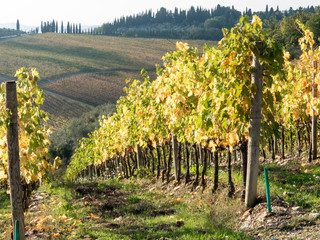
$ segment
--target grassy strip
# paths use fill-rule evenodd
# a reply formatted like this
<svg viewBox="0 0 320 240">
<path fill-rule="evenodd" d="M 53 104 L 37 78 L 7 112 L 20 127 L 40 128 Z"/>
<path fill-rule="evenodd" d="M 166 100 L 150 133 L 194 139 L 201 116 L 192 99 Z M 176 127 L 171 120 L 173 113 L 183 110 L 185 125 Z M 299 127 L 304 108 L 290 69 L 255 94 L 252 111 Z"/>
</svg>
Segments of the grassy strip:
<svg viewBox="0 0 320 240">
<path fill-rule="evenodd" d="M 208 186 L 203 192 L 201 188 L 192 189 L 192 183 L 185 185 L 163 184 L 152 177 L 141 179 L 111 180 L 97 179 L 92 180 L 84 179 L 72 183 L 61 181 L 62 177 L 57 175 L 51 184 L 42 185 L 37 192 L 47 195 L 36 196 L 38 202 L 33 203 L 26 217 L 27 233 L 40 239 L 166 239 L 251 239 L 247 235 L 238 231 L 237 221 L 245 210 L 239 198 L 241 191 L 241 172 L 233 168 L 233 178 L 236 188 L 236 198 L 227 198 L 227 173 L 222 165 L 220 171 L 220 187 L 213 197 L 211 193 L 212 179 L 208 177 Z M 299 206 L 310 212 L 319 212 L 320 199 L 319 194 L 320 164 L 307 164 L 307 162 L 298 160 L 289 162 L 282 166 L 268 163 L 271 192 L 272 197 L 281 196 L 293 206 Z M 1 233 L 0 238 L 5 239 L 10 235 L 10 205 L 9 196 L 4 192 L 0 192 L 0 229 Z M 259 175 L 259 195 L 264 196 L 265 191 L 263 174 Z M 213 169 L 209 167 L 208 176 L 213 176 Z"/>
<path fill-rule="evenodd" d="M 47 234 L 62 239 L 158 239 L 163 238 L 178 239 L 251 239 L 242 233 L 234 231 L 235 215 L 241 203 L 236 199 L 227 199 L 224 191 L 216 198 L 212 199 L 209 188 L 201 194 L 200 189 L 191 192 L 187 187 L 170 185 L 164 185 L 151 179 L 113 180 L 104 181 L 100 178 L 93 181 L 85 180 L 73 183 L 54 181 L 51 186 L 47 185 L 42 186 L 40 190 L 44 190 L 50 194 L 50 199 L 40 213 L 43 216 L 52 216 L 39 227 L 46 226 Z M 38 218 L 30 213 L 29 219 Z"/>
</svg>

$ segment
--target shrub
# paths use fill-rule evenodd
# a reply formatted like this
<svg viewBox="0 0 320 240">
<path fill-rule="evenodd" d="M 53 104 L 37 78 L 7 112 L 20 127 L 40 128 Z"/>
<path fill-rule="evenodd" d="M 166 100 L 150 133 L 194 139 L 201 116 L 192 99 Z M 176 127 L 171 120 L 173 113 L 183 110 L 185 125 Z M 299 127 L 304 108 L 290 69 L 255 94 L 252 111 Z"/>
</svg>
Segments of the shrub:
<svg viewBox="0 0 320 240">
<path fill-rule="evenodd" d="M 58 155 L 62 160 L 63 166 L 67 166 L 71 157 L 78 146 L 78 141 L 84 137 L 88 137 L 88 134 L 96 130 L 99 126 L 99 119 L 104 115 L 110 116 L 116 109 L 114 104 L 105 104 L 97 107 L 90 111 L 83 114 L 80 118 L 76 118 L 72 119 L 65 125 L 63 129 L 60 129 L 53 132 L 50 137 L 51 145 L 49 148 L 50 157 L 54 158 Z"/>
</svg>

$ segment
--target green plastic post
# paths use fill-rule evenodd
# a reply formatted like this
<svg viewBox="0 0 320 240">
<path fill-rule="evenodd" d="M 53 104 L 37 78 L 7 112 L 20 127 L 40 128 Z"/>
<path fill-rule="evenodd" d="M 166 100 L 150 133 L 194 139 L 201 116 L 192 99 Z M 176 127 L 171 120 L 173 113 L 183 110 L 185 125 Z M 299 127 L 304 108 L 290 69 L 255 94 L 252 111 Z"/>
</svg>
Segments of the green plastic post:
<svg viewBox="0 0 320 240">
<path fill-rule="evenodd" d="M 268 209 L 268 213 L 271 213 L 272 212 L 271 207 L 270 196 L 269 183 L 268 172 L 267 168 L 264 168 L 265 180 L 266 189 L 267 205 Z"/>
<path fill-rule="evenodd" d="M 19 220 L 16 220 L 15 223 L 15 229 L 14 231 L 15 233 L 14 232 L 15 240 L 19 240 L 20 239 L 19 228 Z"/>
</svg>

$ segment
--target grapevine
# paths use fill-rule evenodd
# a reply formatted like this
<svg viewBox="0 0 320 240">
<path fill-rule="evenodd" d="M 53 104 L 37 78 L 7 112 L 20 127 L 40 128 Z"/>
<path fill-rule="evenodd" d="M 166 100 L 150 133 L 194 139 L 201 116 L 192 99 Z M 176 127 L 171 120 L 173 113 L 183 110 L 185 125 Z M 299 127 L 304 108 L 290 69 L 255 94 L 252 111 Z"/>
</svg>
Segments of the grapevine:
<svg viewBox="0 0 320 240">
<path fill-rule="evenodd" d="M 40 107 L 44 100 L 43 91 L 37 84 L 39 77 L 38 72 L 34 69 L 21 68 L 15 73 L 17 88 L 18 113 L 19 135 L 19 149 L 21 174 L 23 178 L 27 183 L 41 181 L 47 178 L 50 170 L 54 171 L 60 165 L 60 159 L 55 159 L 52 164 L 49 159 L 48 148 L 50 142 L 48 138 L 52 130 L 44 123 L 48 120 L 48 116 Z M 7 180 L 7 149 L 6 132 L 9 122 L 9 113 L 6 109 L 5 104 L 5 85 L 3 82 L 0 88 L 0 112 L 1 116 L 0 127 L 0 181 L 2 182 Z"/>
<path fill-rule="evenodd" d="M 263 50 L 258 56 L 265 69 L 264 73 L 263 118 L 264 134 L 271 134 L 277 119 L 271 117 L 282 97 L 281 89 L 276 87 L 284 82 L 284 56 L 282 48 L 267 36 L 262 30 L 262 21 L 255 15 L 251 23 L 248 17 L 242 17 L 237 25 L 229 31 L 224 30 L 224 37 L 217 47 L 205 46 L 203 54 L 199 55 L 199 50 L 184 43 L 176 42 L 177 51 L 166 54 L 163 58 L 163 66 L 157 66 L 157 78 L 152 82 L 144 71 L 145 82 L 134 80 L 126 90 L 127 95 L 119 99 L 117 107 L 117 113 L 110 118 L 102 120 L 100 129 L 96 131 L 87 139 L 83 139 L 79 148 L 74 155 L 67 171 L 67 177 L 73 178 L 88 166 L 92 164 L 96 165 L 113 159 L 117 156 L 127 157 L 133 148 L 137 151 L 137 145 L 143 148 L 152 147 L 159 147 L 169 142 L 171 134 L 177 137 L 178 141 L 182 143 L 186 142 L 207 147 L 214 151 L 222 146 L 232 151 L 241 139 L 246 140 L 248 133 L 249 116 L 251 104 L 251 95 L 255 92 L 255 87 L 251 82 L 251 72 L 252 53 L 257 54 L 254 41 L 264 41 Z M 90 160 L 83 160 L 90 153 Z"/>
</svg>

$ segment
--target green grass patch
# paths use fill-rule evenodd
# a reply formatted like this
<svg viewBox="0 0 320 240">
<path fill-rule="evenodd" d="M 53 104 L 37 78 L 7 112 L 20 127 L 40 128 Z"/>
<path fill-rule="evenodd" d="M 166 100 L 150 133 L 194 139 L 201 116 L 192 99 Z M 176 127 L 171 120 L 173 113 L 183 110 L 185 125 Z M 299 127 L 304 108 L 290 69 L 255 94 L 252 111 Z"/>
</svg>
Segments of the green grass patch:
<svg viewBox="0 0 320 240">
<path fill-rule="evenodd" d="M 320 165 L 311 166 L 295 162 L 292 162 L 284 166 L 280 166 L 273 164 L 268 164 L 268 172 L 270 184 L 270 188 L 271 196 L 279 195 L 281 197 L 292 205 L 295 206 L 299 206 L 305 209 L 317 211 L 316 207 L 320 206 Z M 260 185 L 264 186 L 264 177 L 261 173 Z"/>
<path fill-rule="evenodd" d="M 55 204 L 50 214 L 56 219 L 60 219 L 64 215 L 70 222 L 57 221 L 52 229 L 53 233 L 60 233 L 60 239 L 158 239 L 162 238 L 179 239 L 252 239 L 234 229 L 234 216 L 229 212 L 235 212 L 235 204 L 242 204 L 236 200 L 230 200 L 221 210 L 221 204 L 226 204 L 226 198 L 222 200 L 220 204 L 209 204 L 208 192 L 200 193 L 195 193 L 181 187 L 180 191 L 172 191 L 176 187 L 172 184 L 165 185 L 152 179 L 110 180 L 97 179 L 90 181 L 84 179 L 71 183 L 62 182 L 59 177 L 50 184 L 44 185 L 40 189 L 49 193 L 51 199 Z M 228 205 L 227 211 L 222 210 Z M 69 233 L 66 229 L 72 229 Z"/>
<path fill-rule="evenodd" d="M 42 185 L 38 191 L 48 193 L 50 198 L 44 198 L 43 202 L 39 203 L 41 211 L 28 213 L 26 222 L 29 231 L 37 231 L 50 237 L 56 236 L 60 239 L 162 239 L 252 239 L 244 233 L 237 230 L 238 220 L 245 210 L 244 204 L 239 198 L 242 188 L 242 175 L 238 167 L 233 167 L 232 174 L 236 189 L 236 197 L 228 199 L 227 172 L 222 160 L 219 172 L 219 187 L 215 194 L 211 193 L 212 185 L 213 167 L 209 167 L 207 173 L 208 188 L 192 188 L 192 183 L 186 184 L 162 183 L 150 175 L 148 178 L 114 179 L 109 180 L 103 179 L 80 179 L 75 182 L 65 182 L 62 177 L 62 173 L 55 175 L 50 184 Z M 317 165 L 303 164 L 296 162 L 291 162 L 284 166 L 280 166 L 273 164 L 268 164 L 271 193 L 271 197 L 281 196 L 293 206 L 300 206 L 309 211 L 318 212 L 319 200 L 320 167 Z M 0 221 L 8 225 L 1 226 L 2 236 L 9 233 L 10 206 L 9 197 L 5 192 L 0 192 Z M 304 224 L 308 218 L 297 219 L 282 226 L 283 230 L 289 230 Z M 258 195 L 265 195 L 263 167 L 260 166 L 259 184 Z M 191 169 L 192 175 L 195 169 Z"/>
</svg>

